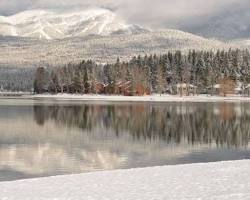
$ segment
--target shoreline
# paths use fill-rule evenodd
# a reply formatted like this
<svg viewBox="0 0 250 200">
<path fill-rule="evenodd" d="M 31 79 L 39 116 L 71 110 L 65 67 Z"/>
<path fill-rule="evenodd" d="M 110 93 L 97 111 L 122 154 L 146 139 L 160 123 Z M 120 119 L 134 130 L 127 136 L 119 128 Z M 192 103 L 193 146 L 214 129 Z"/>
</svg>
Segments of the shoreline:
<svg viewBox="0 0 250 200">
<path fill-rule="evenodd" d="M 84 174 L 66 175 L 50 177 L 4 182 L 0 182 L 0 199 L 16 199 L 14 200 L 31 199 L 41 200 L 50 199 L 83 199 L 102 200 L 106 199 L 129 200 L 139 199 L 143 200 L 154 199 L 162 200 L 169 199 L 207 199 L 234 200 L 238 199 L 241 200 L 250 198 L 249 187 L 250 189 L 250 160 L 240 160 L 236 161 L 227 161 L 211 163 L 191 164 L 182 165 L 127 169 L 121 170 L 93 172 Z"/>
<path fill-rule="evenodd" d="M 234 96 L 229 96 L 225 97 L 217 96 L 199 95 L 195 96 L 185 96 L 165 95 L 161 95 L 139 96 L 127 96 L 105 95 L 92 95 L 64 94 L 58 94 L 54 95 L 50 94 L 44 94 L 40 95 L 25 95 L 21 97 L 24 98 L 36 100 L 44 100 L 49 99 L 56 100 L 61 101 L 59 100 L 76 101 L 99 101 L 120 102 L 250 102 L 250 97 Z"/>
</svg>

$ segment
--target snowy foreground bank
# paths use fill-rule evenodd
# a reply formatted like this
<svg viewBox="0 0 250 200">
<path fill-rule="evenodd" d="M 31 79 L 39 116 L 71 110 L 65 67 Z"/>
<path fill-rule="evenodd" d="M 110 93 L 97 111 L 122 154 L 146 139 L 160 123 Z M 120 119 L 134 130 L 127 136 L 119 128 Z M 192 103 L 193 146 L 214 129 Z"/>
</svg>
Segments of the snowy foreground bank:
<svg viewBox="0 0 250 200">
<path fill-rule="evenodd" d="M 234 96 L 223 97 L 219 96 L 197 95 L 199 96 L 183 96 L 183 97 L 171 95 L 162 95 L 140 96 L 122 96 L 100 95 L 84 95 L 62 94 L 52 95 L 48 94 L 45 94 L 41 95 L 26 96 L 27 98 L 40 99 L 44 99 L 65 100 L 73 100 L 94 101 L 106 101 L 127 102 L 214 102 L 233 101 L 231 102 L 238 101 L 243 101 L 250 102 L 250 97 Z"/>
<path fill-rule="evenodd" d="M 140 169 L 120 170 L 113 171 L 95 172 L 86 174 L 61 176 L 10 182 L 0 182 L 0 199 L 5 200 L 34 199 L 38 200 L 51 199 L 64 200 L 68 199 L 75 200 L 79 199 L 94 200 L 136 200 L 138 199 L 143 200 L 190 199 L 216 199 L 221 200 L 228 199 L 237 200 L 250 199 L 250 160 L 245 160 L 241 161 L 224 162 L 212 163 L 157 167 Z"/>
</svg>

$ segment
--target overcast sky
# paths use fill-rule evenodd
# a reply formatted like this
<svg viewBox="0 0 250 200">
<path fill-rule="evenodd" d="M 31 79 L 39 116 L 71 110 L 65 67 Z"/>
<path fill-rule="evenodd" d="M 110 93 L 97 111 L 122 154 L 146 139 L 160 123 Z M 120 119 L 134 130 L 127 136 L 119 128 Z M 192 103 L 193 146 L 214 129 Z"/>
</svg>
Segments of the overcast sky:
<svg viewBox="0 0 250 200">
<path fill-rule="evenodd" d="M 90 6 L 93 7 L 105 7 L 113 10 L 129 22 L 150 27 L 165 28 L 167 27 L 172 28 L 188 29 L 189 31 L 196 30 L 204 24 L 218 24 L 219 22 L 213 20 L 220 19 L 221 22 L 222 15 L 225 18 L 231 18 L 232 24 L 237 23 L 242 19 L 243 26 L 249 26 L 249 19 L 247 14 L 250 12 L 250 0 L 0 0 L 0 15 L 8 15 L 28 9 L 41 8 L 63 8 L 86 7 Z M 238 18 L 236 23 L 233 18 Z"/>
</svg>

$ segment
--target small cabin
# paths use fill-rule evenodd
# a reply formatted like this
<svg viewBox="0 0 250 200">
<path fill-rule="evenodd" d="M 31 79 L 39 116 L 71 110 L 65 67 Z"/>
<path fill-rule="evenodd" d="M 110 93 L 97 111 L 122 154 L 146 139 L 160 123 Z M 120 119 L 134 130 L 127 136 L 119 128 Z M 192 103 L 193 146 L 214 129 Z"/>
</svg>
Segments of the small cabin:
<svg viewBox="0 0 250 200">
<path fill-rule="evenodd" d="M 109 84 L 104 84 L 104 94 L 114 94 L 114 83 L 113 82 Z"/>
<path fill-rule="evenodd" d="M 150 89 L 146 87 L 142 84 L 138 83 L 139 84 L 132 85 L 132 82 L 130 81 L 121 81 L 117 83 L 115 83 L 107 84 L 103 86 L 104 88 L 104 94 L 113 94 L 117 95 L 132 96 L 140 96 L 149 95 L 151 94 Z"/>
<path fill-rule="evenodd" d="M 221 85 L 220 84 L 217 84 L 213 85 L 207 88 L 207 93 L 213 95 L 221 95 Z"/>
<path fill-rule="evenodd" d="M 141 96 L 150 95 L 151 93 L 150 89 L 149 88 L 144 86 L 145 85 L 140 84 L 136 84 L 135 86 L 136 94 L 137 96 Z"/>
<path fill-rule="evenodd" d="M 96 94 L 103 94 L 105 90 L 105 85 L 102 83 L 95 81 L 91 84 L 93 84 L 93 87 Z"/>
<path fill-rule="evenodd" d="M 236 86 L 238 87 L 235 87 L 234 92 L 234 94 L 238 95 L 242 95 L 243 91 L 243 90 L 240 86 Z"/>
<path fill-rule="evenodd" d="M 222 96 L 231 95 L 240 95 L 245 91 L 242 88 L 242 84 L 240 83 L 235 84 L 233 83 L 228 83 L 223 84 L 215 84 L 214 86 L 210 86 L 208 89 L 208 93 L 210 94 Z"/>
<path fill-rule="evenodd" d="M 243 90 L 244 95 L 249 96 L 250 96 L 250 84 L 248 84 Z"/>
<path fill-rule="evenodd" d="M 197 86 L 191 85 L 193 84 L 179 83 L 181 84 L 177 84 L 176 87 L 176 91 L 177 95 L 184 96 L 188 96 L 192 94 L 193 95 L 197 94 Z"/>
<path fill-rule="evenodd" d="M 131 89 L 132 83 L 131 81 L 124 81 L 126 82 L 121 82 L 117 84 L 118 90 L 118 94 L 126 96 L 130 96 L 129 94 Z"/>
</svg>

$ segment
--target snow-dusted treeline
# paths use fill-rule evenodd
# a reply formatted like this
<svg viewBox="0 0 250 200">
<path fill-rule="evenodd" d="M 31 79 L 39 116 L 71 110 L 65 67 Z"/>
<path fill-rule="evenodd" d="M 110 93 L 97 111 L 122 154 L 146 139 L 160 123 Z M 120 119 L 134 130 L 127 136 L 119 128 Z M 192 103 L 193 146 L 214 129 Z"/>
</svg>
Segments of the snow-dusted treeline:
<svg viewBox="0 0 250 200">
<path fill-rule="evenodd" d="M 62 67 L 58 67 L 48 72 L 46 68 L 37 68 L 34 86 L 35 92 L 40 93 L 48 92 L 53 93 L 91 93 L 126 94 L 134 95 L 142 90 L 151 91 L 148 93 L 178 93 L 178 88 L 184 84 L 189 86 L 183 86 L 187 93 L 215 93 L 217 89 L 221 89 L 223 94 L 230 92 L 239 85 L 241 91 L 247 88 L 250 81 L 250 55 L 248 50 L 231 50 L 227 51 L 200 51 L 190 50 L 187 54 L 183 54 L 181 51 L 171 52 L 161 55 L 136 56 L 127 62 L 121 62 L 118 58 L 116 63 L 112 64 L 99 65 L 90 60 L 75 64 L 71 63 Z"/>
<path fill-rule="evenodd" d="M 4 68 L 0 68 L 0 92 L 7 91 L 23 91 L 28 92 L 32 91 L 34 79 L 34 75 L 35 69 L 33 68 L 10 68 L 2 67 Z"/>
</svg>

